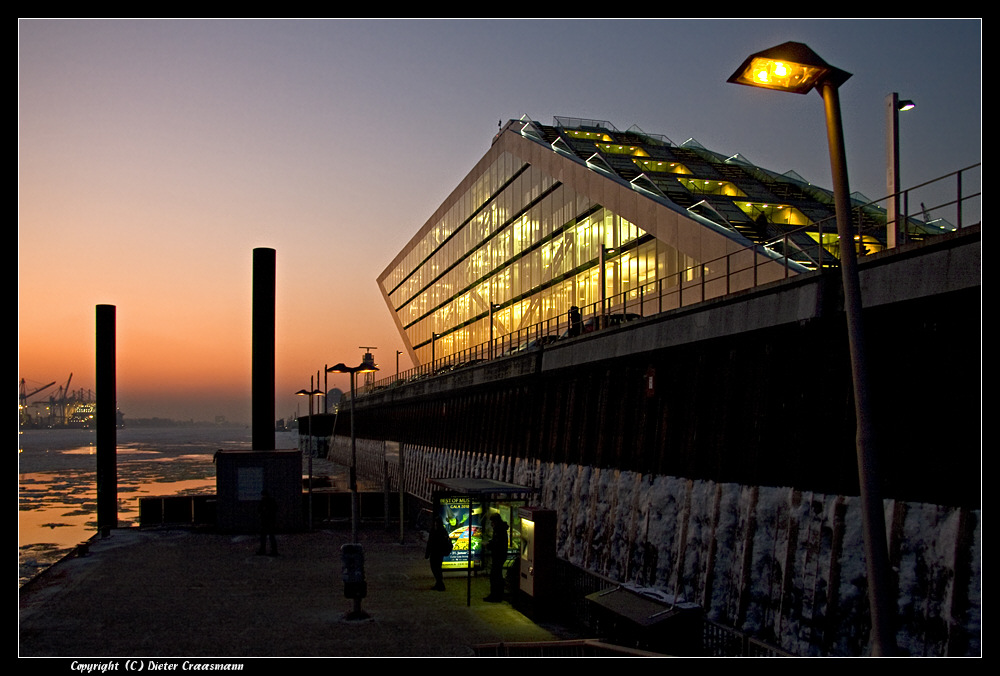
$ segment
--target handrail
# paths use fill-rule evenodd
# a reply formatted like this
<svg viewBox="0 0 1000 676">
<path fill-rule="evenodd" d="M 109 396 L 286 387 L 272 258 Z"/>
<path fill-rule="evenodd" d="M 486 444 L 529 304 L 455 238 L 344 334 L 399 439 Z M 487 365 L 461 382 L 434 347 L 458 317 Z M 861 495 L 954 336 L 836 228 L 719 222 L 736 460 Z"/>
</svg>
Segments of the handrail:
<svg viewBox="0 0 1000 676">
<path fill-rule="evenodd" d="M 824 245 L 824 233 L 836 235 L 835 217 L 830 217 L 785 233 L 781 236 L 696 265 L 580 308 L 579 335 L 606 328 L 635 318 L 651 316 L 782 279 L 820 267 L 836 267 L 837 259 L 830 244 Z M 572 336 L 569 317 L 557 316 L 514 331 L 358 388 L 358 395 L 480 362 L 507 356 L 542 345 L 546 341 Z M 882 211 L 878 204 L 901 195 L 904 204 L 901 216 L 906 224 L 918 221 L 908 214 L 906 204 L 911 193 L 931 186 L 956 176 L 957 192 L 955 198 L 928 208 L 921 206 L 924 213 L 955 207 L 957 216 L 955 230 L 969 226 L 964 221 L 963 202 L 981 197 L 981 190 L 963 196 L 963 176 L 980 167 L 980 162 L 878 200 L 855 206 L 852 210 L 856 224 L 864 223 L 863 214 Z M 800 234 L 815 240 L 815 255 L 794 241 Z M 783 267 L 780 275 L 767 275 L 761 279 L 760 268 L 778 263 Z M 858 227 L 858 237 L 871 236 L 872 230 Z M 808 264 L 791 259 L 790 255 L 801 252 Z M 858 241 L 859 256 L 865 255 L 866 243 Z M 917 225 L 912 228 L 903 228 L 913 240 Z M 749 264 L 739 261 L 749 258 Z M 930 227 L 926 220 L 921 226 Z"/>
</svg>

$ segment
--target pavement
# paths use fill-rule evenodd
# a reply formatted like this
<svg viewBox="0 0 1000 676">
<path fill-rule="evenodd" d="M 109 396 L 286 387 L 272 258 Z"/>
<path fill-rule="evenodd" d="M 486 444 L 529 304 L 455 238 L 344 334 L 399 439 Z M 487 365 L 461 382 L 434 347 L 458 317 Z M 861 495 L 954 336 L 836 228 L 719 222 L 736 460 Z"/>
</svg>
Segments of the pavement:
<svg viewBox="0 0 1000 676">
<path fill-rule="evenodd" d="M 485 572 L 471 578 L 463 571 L 445 572 L 446 591 L 432 591 L 433 577 L 424 555 L 425 535 L 418 531 L 387 530 L 381 525 L 363 524 L 358 540 L 364 551 L 368 595 L 360 602 L 365 619 L 350 619 L 355 601 L 344 597 L 340 548 L 351 540 L 350 530 L 337 528 L 278 535 L 278 556 L 257 555 L 258 537 L 188 529 L 120 529 L 92 538 L 87 555 L 65 558 L 19 590 L 19 655 L 23 657 L 191 657 L 198 658 L 383 656 L 473 656 L 475 644 L 539 642 L 578 638 L 565 628 L 535 623 L 507 602 L 487 603 L 489 580 Z"/>
</svg>

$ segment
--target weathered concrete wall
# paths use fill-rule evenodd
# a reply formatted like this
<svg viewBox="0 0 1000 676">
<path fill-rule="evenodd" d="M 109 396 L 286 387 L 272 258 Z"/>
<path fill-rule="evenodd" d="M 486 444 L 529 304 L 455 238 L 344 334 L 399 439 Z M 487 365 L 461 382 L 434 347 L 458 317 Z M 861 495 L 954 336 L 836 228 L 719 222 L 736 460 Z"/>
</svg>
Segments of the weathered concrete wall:
<svg viewBox="0 0 1000 676">
<path fill-rule="evenodd" d="M 704 606 L 710 619 L 741 630 L 797 655 L 866 655 L 869 628 L 859 499 L 779 487 L 759 487 L 513 458 L 405 445 L 406 491 L 430 501 L 428 478 L 463 476 L 491 478 L 539 488 L 538 505 L 558 512 L 558 556 L 580 567 L 618 581 L 651 586 Z M 898 645 L 905 654 L 934 656 L 981 655 L 981 510 L 888 500 L 885 505 L 891 560 L 897 586 Z M 381 480 L 381 442 L 361 441 L 358 466 L 369 469 L 369 478 Z"/>
</svg>

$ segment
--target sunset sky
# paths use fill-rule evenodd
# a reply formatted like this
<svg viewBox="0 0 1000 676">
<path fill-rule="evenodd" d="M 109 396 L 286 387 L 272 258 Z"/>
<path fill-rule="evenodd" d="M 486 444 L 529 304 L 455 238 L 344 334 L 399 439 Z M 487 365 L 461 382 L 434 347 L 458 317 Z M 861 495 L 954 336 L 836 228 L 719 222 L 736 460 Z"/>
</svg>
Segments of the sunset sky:
<svg viewBox="0 0 1000 676">
<path fill-rule="evenodd" d="M 118 402 L 126 416 L 250 420 L 252 249 L 274 247 L 277 259 L 277 418 L 307 412 L 304 398 L 293 396 L 326 364 L 360 362 L 362 346 L 371 346 L 383 372 L 395 372 L 395 352 L 404 348 L 374 280 L 490 146 L 498 121 L 527 116 L 549 125 L 555 115 L 607 120 L 622 130 L 633 125 L 680 143 L 692 137 L 705 146 L 780 172 L 791 170 L 824 187 L 831 186 L 822 104 L 818 95 L 797 96 L 726 84 L 728 77 L 750 53 L 791 40 L 807 43 L 829 63 L 854 74 L 841 91 L 851 188 L 873 199 L 885 196 L 884 98 L 895 90 L 918 105 L 901 120 L 901 172 L 904 188 L 981 161 L 981 21 L 562 20 L 90 21 L 21 20 L 19 24 L 18 371 L 30 387 L 73 377 L 71 388 L 94 386 L 95 305 L 117 306 Z M 346 376 L 331 376 L 330 385 L 347 389 Z"/>
</svg>

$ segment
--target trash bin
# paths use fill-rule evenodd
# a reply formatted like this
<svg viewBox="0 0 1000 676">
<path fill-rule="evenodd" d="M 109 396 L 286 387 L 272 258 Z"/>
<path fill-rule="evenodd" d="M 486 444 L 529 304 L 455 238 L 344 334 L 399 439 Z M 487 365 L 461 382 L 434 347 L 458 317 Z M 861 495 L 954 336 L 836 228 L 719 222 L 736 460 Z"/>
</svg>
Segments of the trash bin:
<svg viewBox="0 0 1000 676">
<path fill-rule="evenodd" d="M 362 546 L 358 544 L 346 544 L 341 547 L 342 563 L 342 577 L 344 584 L 344 597 L 352 599 L 361 599 L 366 597 L 367 591 L 364 568 L 364 556 Z"/>
</svg>

